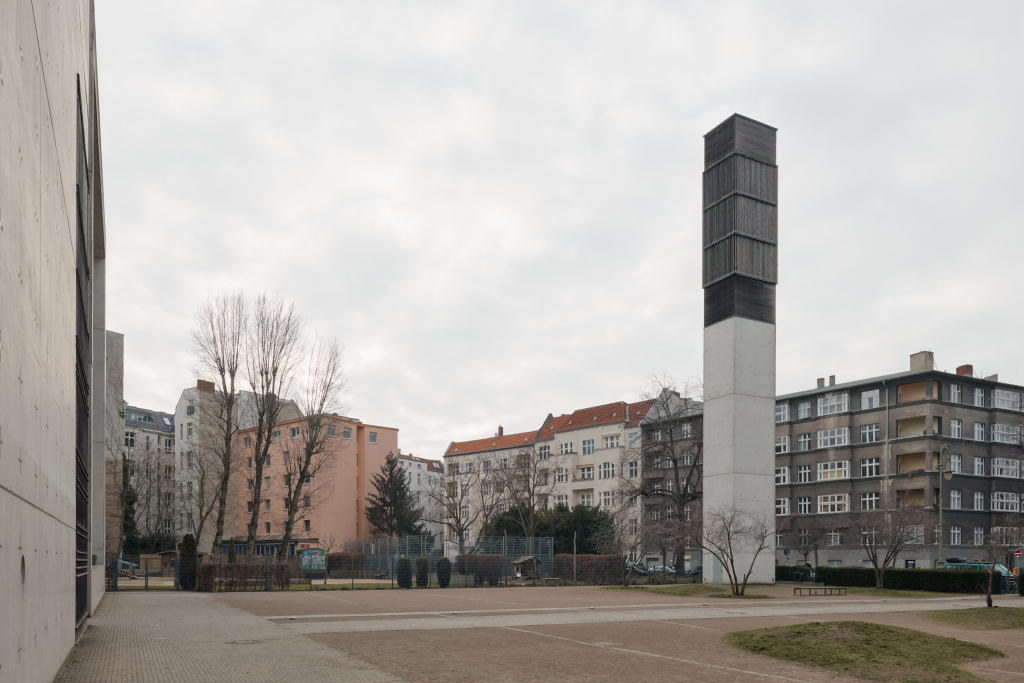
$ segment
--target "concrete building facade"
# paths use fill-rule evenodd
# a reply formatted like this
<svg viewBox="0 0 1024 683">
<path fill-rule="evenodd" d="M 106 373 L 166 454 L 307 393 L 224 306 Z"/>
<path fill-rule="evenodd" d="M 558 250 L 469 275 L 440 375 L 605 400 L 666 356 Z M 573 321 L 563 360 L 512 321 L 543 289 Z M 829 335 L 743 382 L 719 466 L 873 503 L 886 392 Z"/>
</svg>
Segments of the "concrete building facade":
<svg viewBox="0 0 1024 683">
<path fill-rule="evenodd" d="M 436 502 L 432 500 L 431 493 L 442 483 L 443 475 L 443 463 L 438 460 L 432 460 L 408 454 L 401 453 L 399 448 L 397 455 L 398 465 L 406 474 L 410 489 L 416 500 L 423 510 L 424 514 L 420 521 L 424 526 L 425 530 L 439 539 L 444 538 L 444 525 L 436 520 L 440 517 L 437 510 Z"/>
<path fill-rule="evenodd" d="M 736 512 L 758 521 L 774 522 L 772 505 L 773 485 L 771 460 L 765 457 L 765 450 L 772 440 L 772 417 L 775 395 L 775 288 L 777 281 L 777 202 L 776 129 L 736 114 L 705 135 L 705 167 L 703 178 L 704 383 L 704 536 L 714 533 L 712 517 Z M 751 567 L 750 580 L 757 583 L 774 583 L 774 567 L 769 553 L 757 553 L 749 541 L 731 545 L 736 566 Z M 728 580 L 718 557 L 713 558 L 711 567 L 705 567 L 704 582 L 718 584 Z"/>
<path fill-rule="evenodd" d="M 0 666 L 0 681 L 51 681 L 103 593 L 104 542 L 102 505 L 104 500 L 103 426 L 105 411 L 105 238 L 95 30 L 92 1 L 39 3 L 11 0 L 0 4 L 0 279 L 0 520 Z"/>
</svg>

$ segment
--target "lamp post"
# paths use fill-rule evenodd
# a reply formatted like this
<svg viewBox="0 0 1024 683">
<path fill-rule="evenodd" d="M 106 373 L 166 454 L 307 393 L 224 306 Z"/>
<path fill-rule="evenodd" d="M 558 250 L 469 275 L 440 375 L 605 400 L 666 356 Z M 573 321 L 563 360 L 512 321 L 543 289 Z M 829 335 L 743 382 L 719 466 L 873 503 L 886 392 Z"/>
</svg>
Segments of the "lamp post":
<svg viewBox="0 0 1024 683">
<path fill-rule="evenodd" d="M 941 568 L 944 564 L 943 539 L 944 532 L 943 517 L 943 495 L 942 486 L 943 480 L 950 481 L 953 474 L 952 470 L 947 467 L 945 463 L 951 449 L 950 444 L 944 444 L 940 451 L 938 469 L 940 475 L 939 480 L 939 556 L 935 568 Z"/>
</svg>

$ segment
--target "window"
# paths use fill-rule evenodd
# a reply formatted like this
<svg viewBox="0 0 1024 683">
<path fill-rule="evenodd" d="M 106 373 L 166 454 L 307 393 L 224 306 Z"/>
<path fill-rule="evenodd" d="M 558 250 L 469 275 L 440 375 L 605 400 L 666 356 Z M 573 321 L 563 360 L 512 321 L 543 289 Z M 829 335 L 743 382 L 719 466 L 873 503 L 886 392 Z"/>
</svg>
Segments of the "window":
<svg viewBox="0 0 1024 683">
<path fill-rule="evenodd" d="M 271 478 L 266 476 L 265 481 L 265 488 L 267 489 L 271 488 Z"/>
<path fill-rule="evenodd" d="M 638 521 L 636 518 L 628 519 L 627 526 L 627 534 L 635 536 L 638 532 Z"/>
<path fill-rule="evenodd" d="M 172 523 L 170 519 L 165 519 L 164 522 L 164 534 L 168 534 L 172 533 Z"/>
<path fill-rule="evenodd" d="M 638 470 L 639 468 L 638 461 L 631 461 L 628 465 L 627 471 L 630 478 L 634 478 L 638 476 Z"/>
<path fill-rule="evenodd" d="M 961 509 L 962 505 L 962 490 L 950 490 L 950 496 L 949 509 L 953 510 L 957 510 Z"/>
<path fill-rule="evenodd" d="M 849 504 L 849 494 L 836 494 L 832 495 L 822 495 L 818 496 L 818 514 L 835 513 L 843 513 L 848 512 Z"/>
<path fill-rule="evenodd" d="M 462 483 L 461 486 L 461 495 L 462 497 L 466 497 L 469 493 L 470 488 L 468 483 Z"/>
<path fill-rule="evenodd" d="M 775 454 L 789 453 L 790 449 L 790 436 L 777 436 L 775 439 Z"/>
<path fill-rule="evenodd" d="M 880 392 L 879 388 L 874 390 L 861 392 L 861 410 L 864 410 L 878 408 L 880 404 L 879 400 Z"/>
<path fill-rule="evenodd" d="M 251 479 L 247 481 L 247 489 L 248 491 L 252 491 L 253 489 L 253 482 Z"/>
<path fill-rule="evenodd" d="M 807 419 L 811 417 L 811 403 L 812 402 L 808 401 L 798 403 L 798 419 Z"/>
<path fill-rule="evenodd" d="M 500 469 L 508 469 L 510 460 L 508 456 L 503 456 L 499 458 L 498 464 Z M 467 469 L 468 472 L 472 470 Z"/>
<path fill-rule="evenodd" d="M 775 502 L 776 512 L 776 516 L 784 516 L 790 514 L 790 498 L 777 498 Z"/>
<path fill-rule="evenodd" d="M 464 472 L 468 474 L 472 473 L 473 471 L 473 463 L 471 462 L 467 462 L 469 463 L 465 463 L 465 465 Z M 404 463 L 399 463 L 404 466 L 406 464 Z M 410 475 L 411 477 L 411 472 Z"/>
<path fill-rule="evenodd" d="M 674 487 L 674 481 L 671 477 L 666 480 L 667 487 L 667 491 L 672 494 Z"/>
<path fill-rule="evenodd" d="M 998 458 L 991 458 L 991 476 L 1005 478 L 1020 478 L 1020 461 L 1016 459 Z"/>
<path fill-rule="evenodd" d="M 266 534 L 270 534 L 271 533 L 270 529 L 271 525 L 270 522 L 266 522 L 265 525 L 265 532 Z"/>
<path fill-rule="evenodd" d="M 486 473 L 491 471 L 492 468 L 490 460 L 485 460 L 482 464 L 482 471 Z"/>
<path fill-rule="evenodd" d="M 283 459 L 285 465 L 290 464 L 290 452 L 288 451 L 284 451 L 283 454 Z"/>
<path fill-rule="evenodd" d="M 992 407 L 1018 411 L 1020 411 L 1020 393 L 997 389 L 992 391 Z"/>
<path fill-rule="evenodd" d="M 300 429 L 296 427 L 292 427 L 294 428 L 291 428 L 291 439 L 298 439 L 300 434 Z"/>
<path fill-rule="evenodd" d="M 464 519 L 468 518 L 469 516 L 469 507 L 467 506 L 462 506 L 460 509 L 460 517 Z"/>
<path fill-rule="evenodd" d="M 585 455 L 593 454 L 594 450 L 594 439 L 582 440 L 582 454 Z"/>
<path fill-rule="evenodd" d="M 253 510 L 253 502 L 248 500 L 247 505 L 247 513 L 251 514 Z"/>
<path fill-rule="evenodd" d="M 974 440 L 979 441 L 985 441 L 985 423 L 974 422 Z"/>
<path fill-rule="evenodd" d="M 835 395 L 818 398 L 818 416 L 840 413 L 849 411 L 849 394 Z"/>
<path fill-rule="evenodd" d="M 194 483 L 190 481 L 187 485 L 187 489 L 189 494 L 195 493 L 194 492 Z"/>
<path fill-rule="evenodd" d="M 872 443 L 880 441 L 880 434 L 879 423 L 874 424 L 866 425 L 862 425 L 860 429 L 861 437 L 861 443 Z"/>
<path fill-rule="evenodd" d="M 639 447 L 640 440 L 639 439 L 639 432 L 630 432 L 628 435 L 628 446 L 630 449 Z"/>
<path fill-rule="evenodd" d="M 958 474 L 962 474 L 962 456 L 958 454 L 951 454 L 949 461 L 949 468 L 953 473 Z"/>
<path fill-rule="evenodd" d="M 827 532 L 827 546 L 837 546 L 842 545 L 842 530 L 838 529 L 832 529 Z M 832 565 L 831 562 L 838 562 L 838 560 L 830 560 L 830 566 L 841 566 L 840 564 Z"/>
<path fill-rule="evenodd" d="M 999 443 L 1015 444 L 1020 444 L 1020 427 L 1015 425 L 995 424 L 991 424 L 991 441 Z"/>
<path fill-rule="evenodd" d="M 311 496 L 307 495 L 308 496 L 304 496 L 304 508 L 308 508 L 307 509 L 311 507 Z"/>
<path fill-rule="evenodd" d="M 812 514 L 811 505 L 811 497 L 799 497 L 797 500 L 797 508 L 798 514 Z"/>
<path fill-rule="evenodd" d="M 849 461 L 839 461 L 835 462 L 826 462 L 817 464 L 818 477 L 818 481 L 837 479 L 848 479 L 850 475 L 849 468 Z"/>
<path fill-rule="evenodd" d="M 604 436 L 604 448 L 609 449 L 618 448 L 619 444 L 619 435 L 613 435 L 609 436 Z"/>
<path fill-rule="evenodd" d="M 799 434 L 797 440 L 797 450 L 801 452 L 805 451 L 809 451 L 811 448 L 811 434 Z"/>
<path fill-rule="evenodd" d="M 984 527 L 974 527 L 973 534 L 973 545 L 980 546 L 984 544 Z"/>
<path fill-rule="evenodd" d="M 560 467 L 556 469 L 556 475 L 555 477 L 556 483 L 568 483 L 568 473 L 566 468 Z"/>
<path fill-rule="evenodd" d="M 311 484 L 311 475 L 307 475 L 303 480 L 303 485 L 308 486 Z"/>
<path fill-rule="evenodd" d="M 559 451 L 561 455 L 569 454 L 573 452 L 573 446 L 571 442 L 564 442 L 559 445 Z"/>
<path fill-rule="evenodd" d="M 823 448 L 847 445 L 849 444 L 849 427 L 845 427 L 827 430 L 818 431 L 818 448 Z"/>
<path fill-rule="evenodd" d="M 187 428 L 187 434 L 188 438 L 192 438 L 193 436 L 193 425 L 190 421 L 187 425 L 186 430 Z"/>
<path fill-rule="evenodd" d="M 344 439 L 351 439 L 351 428 L 348 427 L 344 427 L 343 430 L 342 434 Z"/>
<path fill-rule="evenodd" d="M 169 507 L 173 505 L 173 493 L 169 492 L 164 494 L 164 498 L 165 506 Z"/>
<path fill-rule="evenodd" d="M 608 462 L 606 463 L 602 463 L 599 468 L 598 475 L 598 479 L 609 479 L 614 477 L 615 473 L 615 468 L 613 463 Z"/>
<path fill-rule="evenodd" d="M 985 473 L 985 461 L 984 457 L 974 456 L 974 474 L 982 477 Z"/>
<path fill-rule="evenodd" d="M 306 532 L 310 532 L 311 530 L 311 521 L 309 520 L 304 520 L 304 531 Z"/>
<path fill-rule="evenodd" d="M 880 458 L 867 458 L 861 460 L 861 477 L 869 477 L 880 476 Z"/>
<path fill-rule="evenodd" d="M 962 390 L 961 385 L 957 384 L 950 384 L 950 402 L 955 403 L 960 403 L 961 401 Z"/>
<path fill-rule="evenodd" d="M 962 438 L 962 420 L 958 419 L 950 419 L 950 436 L 953 438 Z"/>
<path fill-rule="evenodd" d="M 797 483 L 809 483 L 811 480 L 811 465 L 802 465 L 797 467 Z"/>
<path fill-rule="evenodd" d="M 783 532 L 776 532 L 775 537 L 775 547 L 777 548 L 782 547 L 783 543 Z"/>
<path fill-rule="evenodd" d="M 991 511 L 998 511 L 1019 512 L 1019 497 L 1017 493 L 1003 492 L 992 492 L 992 499 Z"/>
<path fill-rule="evenodd" d="M 538 460 L 545 460 L 549 459 L 550 455 L 550 445 L 544 445 L 537 448 Z"/>
<path fill-rule="evenodd" d="M 580 467 L 580 474 L 579 478 L 583 480 L 593 480 L 594 470 L 592 466 Z"/>
<path fill-rule="evenodd" d="M 789 421 L 789 404 L 783 405 L 777 405 L 775 408 L 775 422 L 778 423 L 785 422 Z"/>
<path fill-rule="evenodd" d="M 125 431 L 125 446 L 130 448 L 135 446 L 135 432 L 131 431 Z"/>
<path fill-rule="evenodd" d="M 171 480 L 173 477 L 173 465 L 164 465 L 164 480 Z"/>
<path fill-rule="evenodd" d="M 686 439 L 692 438 L 692 423 L 681 423 L 681 438 Z"/>
<path fill-rule="evenodd" d="M 265 461 L 264 465 L 268 468 L 271 464 L 271 456 L 267 455 L 265 459 Z"/>
<path fill-rule="evenodd" d="M 556 494 L 555 497 L 555 505 L 568 505 L 568 494 Z"/>
<path fill-rule="evenodd" d="M 165 439 L 164 444 L 164 452 L 167 453 L 171 453 L 172 451 L 173 441 L 170 439 Z"/>
<path fill-rule="evenodd" d="M 280 442 L 280 433 L 279 431 L 275 431 L 272 436 L 272 440 L 275 444 L 276 443 Z"/>
<path fill-rule="evenodd" d="M 593 494 L 589 493 L 583 493 L 580 497 L 580 504 L 587 506 L 593 506 Z"/>
<path fill-rule="evenodd" d="M 369 432 L 369 443 L 372 444 L 376 444 L 377 442 L 377 433 L 375 432 Z"/>
<path fill-rule="evenodd" d="M 284 477 L 284 486 L 289 489 L 291 488 L 292 482 L 292 475 L 287 473 Z"/>
<path fill-rule="evenodd" d="M 335 437 L 336 435 L 336 426 L 334 425 L 328 425 L 327 431 L 328 435 L 328 437 Z"/>
<path fill-rule="evenodd" d="M 985 403 L 984 398 L 984 389 L 976 388 L 974 391 L 974 405 L 978 407 L 984 407 Z"/>
<path fill-rule="evenodd" d="M 250 448 L 251 446 L 251 437 L 245 437 L 244 440 L 244 447 L 246 448 Z"/>
<path fill-rule="evenodd" d="M 879 507 L 880 494 L 877 492 L 869 492 L 860 494 L 861 502 L 861 511 L 877 510 Z"/>
<path fill-rule="evenodd" d="M 269 498 L 264 501 L 265 503 L 265 511 L 270 512 L 271 510 L 271 501 Z"/>
<path fill-rule="evenodd" d="M 775 485 L 782 485 L 789 484 L 790 480 L 790 467 L 777 467 L 775 470 Z"/>
<path fill-rule="evenodd" d="M 974 493 L 974 510 L 978 511 L 982 511 L 986 508 L 984 504 L 985 500 L 984 492 L 979 491 Z"/>
<path fill-rule="evenodd" d="M 602 507 L 612 507 L 614 499 L 614 492 L 610 491 L 605 491 L 600 494 L 599 505 Z"/>
</svg>

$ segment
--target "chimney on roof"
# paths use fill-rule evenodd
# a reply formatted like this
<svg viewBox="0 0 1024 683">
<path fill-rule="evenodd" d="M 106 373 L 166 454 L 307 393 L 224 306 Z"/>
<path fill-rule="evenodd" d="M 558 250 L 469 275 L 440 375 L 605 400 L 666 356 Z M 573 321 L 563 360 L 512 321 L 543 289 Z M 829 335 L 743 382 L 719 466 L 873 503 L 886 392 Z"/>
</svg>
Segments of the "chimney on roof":
<svg viewBox="0 0 1024 683">
<path fill-rule="evenodd" d="M 934 369 L 934 354 L 930 351 L 921 351 L 910 356 L 910 371 L 930 371 Z"/>
<path fill-rule="evenodd" d="M 499 437 L 503 436 L 503 428 L 500 424 L 498 428 L 498 430 L 496 436 Z"/>
<path fill-rule="evenodd" d="M 829 378 L 829 386 L 834 386 L 835 384 L 835 375 L 830 375 Z"/>
<path fill-rule="evenodd" d="M 825 380 L 823 377 L 817 379 L 817 388 L 824 388 L 825 384 Z"/>
<path fill-rule="evenodd" d="M 956 375 L 969 376 L 973 376 L 974 372 L 973 365 L 971 364 L 967 364 L 956 367 Z"/>
<path fill-rule="evenodd" d="M 214 392 L 215 390 L 215 386 L 213 382 L 199 379 L 197 380 L 196 388 L 201 391 Z"/>
</svg>

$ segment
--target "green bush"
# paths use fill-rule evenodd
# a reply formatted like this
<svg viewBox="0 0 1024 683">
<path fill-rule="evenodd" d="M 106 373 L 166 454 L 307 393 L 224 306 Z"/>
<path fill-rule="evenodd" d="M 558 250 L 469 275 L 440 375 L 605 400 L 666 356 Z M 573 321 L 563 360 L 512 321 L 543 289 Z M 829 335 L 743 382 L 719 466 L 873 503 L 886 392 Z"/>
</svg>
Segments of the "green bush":
<svg viewBox="0 0 1024 683">
<path fill-rule="evenodd" d="M 365 553 L 356 553 L 340 552 L 338 553 L 330 553 L 327 557 L 327 567 L 328 571 L 342 571 L 362 570 L 365 561 L 369 556 Z"/>
<path fill-rule="evenodd" d="M 442 557 L 437 560 L 436 567 L 436 574 L 439 587 L 443 588 L 447 588 L 450 583 L 452 570 L 452 563 L 447 557 Z"/>
<path fill-rule="evenodd" d="M 181 541 L 179 551 L 179 586 L 181 590 L 195 590 L 197 577 L 197 547 L 195 537 L 191 534 L 186 534 Z"/>
<path fill-rule="evenodd" d="M 988 581 L 988 573 L 979 571 L 936 569 L 887 569 L 884 578 L 884 587 L 888 589 L 960 593 L 985 593 Z M 875 569 L 854 567 L 817 567 L 816 574 L 818 581 L 828 585 L 854 587 L 875 587 Z"/>
<path fill-rule="evenodd" d="M 399 587 L 405 589 L 411 588 L 412 584 L 412 577 L 411 562 L 409 558 L 404 557 L 397 559 L 396 572 L 396 578 Z"/>
<path fill-rule="evenodd" d="M 229 539 L 228 544 L 228 548 L 227 557 L 229 563 L 235 563 L 237 560 L 237 554 L 236 545 L 233 539 Z"/>
<path fill-rule="evenodd" d="M 416 559 L 416 584 L 418 588 L 424 588 L 429 586 L 429 558 L 422 556 Z"/>
<path fill-rule="evenodd" d="M 454 566 L 456 573 L 474 575 L 477 583 L 486 582 L 491 585 L 496 585 L 500 583 L 503 557 L 499 555 L 467 554 L 457 555 Z"/>
<path fill-rule="evenodd" d="M 777 565 L 775 568 L 775 581 L 802 581 L 805 568 L 801 566 Z"/>
<path fill-rule="evenodd" d="M 566 580 L 571 581 L 575 579 L 578 582 L 606 584 L 622 584 L 625 559 L 621 555 L 613 554 L 609 555 L 587 554 L 555 554 L 554 559 L 554 571 L 557 576 L 564 574 Z M 667 573 L 670 582 L 676 583 L 676 576 L 671 573 Z M 652 576 L 652 582 L 659 582 Z"/>
<path fill-rule="evenodd" d="M 196 590 L 200 592 L 212 592 L 214 589 L 218 566 L 212 563 L 207 564 L 198 565 L 198 577 Z"/>
</svg>

